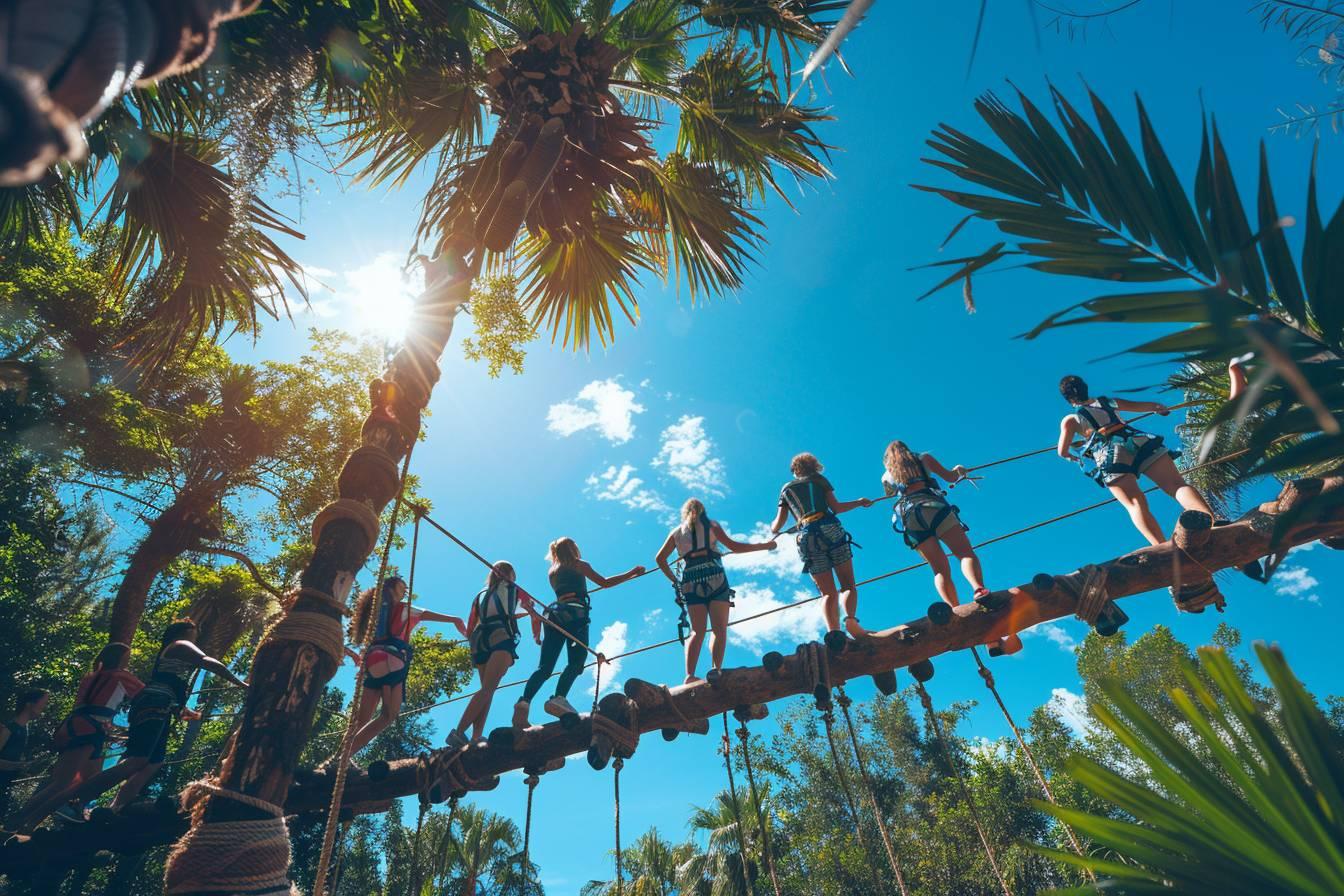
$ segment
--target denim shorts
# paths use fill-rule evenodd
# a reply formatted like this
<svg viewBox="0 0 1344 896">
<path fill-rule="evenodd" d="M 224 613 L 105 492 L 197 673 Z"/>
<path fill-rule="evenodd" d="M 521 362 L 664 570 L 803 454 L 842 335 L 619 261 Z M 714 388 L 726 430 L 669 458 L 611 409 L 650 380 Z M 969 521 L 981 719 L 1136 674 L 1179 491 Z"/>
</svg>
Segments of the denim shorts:
<svg viewBox="0 0 1344 896">
<path fill-rule="evenodd" d="M 829 573 L 836 567 L 852 559 L 852 540 L 841 524 L 832 514 L 803 526 L 798 533 L 796 541 L 804 572 L 811 575 L 819 575 Z"/>
</svg>

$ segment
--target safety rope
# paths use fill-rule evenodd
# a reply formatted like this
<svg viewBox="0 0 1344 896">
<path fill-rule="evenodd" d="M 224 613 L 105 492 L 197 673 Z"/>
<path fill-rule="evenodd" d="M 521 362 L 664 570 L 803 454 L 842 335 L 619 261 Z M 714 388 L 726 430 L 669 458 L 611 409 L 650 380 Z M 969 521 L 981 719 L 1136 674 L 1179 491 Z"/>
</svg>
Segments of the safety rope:
<svg viewBox="0 0 1344 896">
<path fill-rule="evenodd" d="M 620 788 L 619 783 L 620 773 L 624 765 L 623 759 L 617 756 L 613 763 L 614 801 L 615 855 L 616 883 L 616 896 L 622 896 L 623 890 L 623 874 L 620 827 Z"/>
<path fill-rule="evenodd" d="M 757 789 L 750 759 L 749 741 L 749 731 L 745 720 L 742 720 L 737 731 L 741 744 L 744 767 L 746 772 L 753 805 L 762 839 L 762 856 L 771 880 L 775 896 L 783 896 L 776 872 L 771 840 L 765 821 L 765 817 Z"/>
<path fill-rule="evenodd" d="M 871 777 L 868 772 L 866 763 L 849 709 L 851 702 L 842 686 L 837 686 L 837 703 L 842 709 L 856 761 L 892 871 L 895 877 L 902 896 L 909 896 L 899 858 L 877 800 Z"/>
<path fill-rule="evenodd" d="M 723 732 L 722 747 L 729 788 L 730 804 L 735 826 L 739 848 L 739 863 L 744 885 L 744 893 L 750 894 L 753 890 L 747 866 L 748 856 L 732 767 L 732 753 L 726 711 L 722 713 Z"/>
<path fill-rule="evenodd" d="M 1044 775 L 1022 733 L 997 689 L 992 672 L 986 665 L 981 657 L 977 648 L 972 647 L 971 651 L 979 670 L 980 675 L 994 698 L 1029 763 L 1040 786 L 1048 801 L 1055 806 L 1059 805 Z M 1087 856 L 1071 825 L 1066 822 L 1060 821 L 1075 853 L 1081 857 Z M 1084 871 L 1093 883 L 1098 883 L 1095 874 L 1089 867 L 1084 867 Z"/>
<path fill-rule="evenodd" d="M 429 803 L 422 793 L 418 808 L 417 819 L 412 847 L 412 867 L 407 881 L 408 885 L 407 896 L 418 896 L 421 889 L 421 881 L 419 880 L 420 854 L 423 825 L 429 807 Z"/>
<path fill-rule="evenodd" d="M 327 816 L 327 822 L 313 886 L 314 896 L 323 896 L 327 875 L 327 867 L 331 857 L 354 737 L 357 729 L 358 710 L 363 694 L 363 676 L 356 674 L 350 712 L 336 759 L 336 777 L 333 783 L 332 797 Z M 398 493 L 391 511 L 387 534 L 374 587 L 370 618 L 377 618 L 383 596 L 382 583 L 386 574 L 400 510 L 403 503 L 407 475 L 414 449 L 412 442 L 403 461 Z M 368 626 L 363 647 L 365 655 L 375 635 L 375 626 Z"/>
<path fill-rule="evenodd" d="M 982 823 L 977 809 L 969 789 L 966 784 L 959 765 L 955 761 L 945 739 L 930 697 L 922 682 L 915 682 L 922 704 L 944 759 L 957 782 L 964 802 L 968 809 L 989 863 L 1005 896 L 1012 896 L 1012 892 L 1000 868 L 994 851 Z"/>
<path fill-rule="evenodd" d="M 1104 507 L 1117 502 L 1111 497 L 1002 534 L 974 544 L 973 549 L 978 550 Z M 819 594 L 728 621 L 728 627 L 744 624 L 770 615 L 795 609 L 822 600 Z M 855 587 L 865 586 L 914 571 L 927 566 L 927 561 L 921 561 L 856 582 Z M 671 638 L 638 647 L 607 658 L 607 663 L 680 643 L 677 638 Z M 1248 453 L 1250 449 L 1241 449 L 1181 471 L 1186 474 L 1229 461 Z M 474 692 L 462 694 L 404 712 L 403 716 L 426 712 L 473 696 Z M 527 678 L 499 684 L 497 691 L 526 685 Z M 1149 494 L 1160 488 L 1155 485 L 1144 489 L 1143 494 Z M 427 516 L 426 521 L 443 531 L 441 526 Z M 591 668 L 596 662 L 589 662 L 584 668 Z M 561 674 L 557 671 L 551 677 Z"/>
<path fill-rule="evenodd" d="M 407 584 L 407 604 L 408 610 L 412 607 L 414 596 L 414 586 L 421 518 L 420 505 L 411 504 L 414 517 L 412 545 Z"/>
<path fill-rule="evenodd" d="M 852 790 L 835 742 L 833 732 L 834 716 L 833 711 L 828 705 L 821 713 L 832 760 L 864 858 L 864 863 L 872 882 L 872 892 L 876 894 L 882 891 L 876 872 L 869 858 L 871 854 L 867 840 L 862 829 L 862 822 Z"/>
<path fill-rule="evenodd" d="M 527 795 L 524 840 L 523 859 L 525 867 L 530 861 L 530 834 L 532 823 L 532 815 L 534 791 L 539 782 L 539 776 L 535 773 L 529 773 L 525 779 L 528 790 Z"/>
<path fill-rule="evenodd" d="M 492 571 L 495 566 L 481 554 L 476 551 L 445 527 L 429 516 L 427 512 L 422 512 L 423 519 Z M 529 611 L 545 625 L 558 632 L 596 658 L 600 655 L 594 649 L 584 642 L 571 634 L 567 630 L 551 619 L 544 613 L 539 613 L 529 608 Z M 534 603 L 539 604 L 547 610 L 551 609 L 552 605 L 533 596 L 529 595 Z"/>
</svg>

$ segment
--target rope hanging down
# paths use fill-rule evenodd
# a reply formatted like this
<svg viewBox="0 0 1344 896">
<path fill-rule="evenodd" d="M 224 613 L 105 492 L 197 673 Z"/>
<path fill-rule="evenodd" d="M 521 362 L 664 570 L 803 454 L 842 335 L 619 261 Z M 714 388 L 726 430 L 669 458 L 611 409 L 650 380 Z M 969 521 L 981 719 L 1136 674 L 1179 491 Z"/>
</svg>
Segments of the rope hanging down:
<svg viewBox="0 0 1344 896">
<path fill-rule="evenodd" d="M 821 712 L 832 760 L 865 860 L 865 864 L 871 880 L 872 892 L 877 893 L 883 892 L 875 870 L 869 858 L 870 849 L 862 828 L 862 819 L 857 809 L 857 805 L 835 743 L 833 732 L 834 717 L 832 709 L 829 704 Z"/>
<path fill-rule="evenodd" d="M 623 896 L 623 875 L 620 828 L 620 788 L 619 783 L 620 773 L 624 765 L 623 759 L 618 755 L 613 763 L 615 852 L 616 888 L 616 896 Z"/>
<path fill-rule="evenodd" d="M 875 790 L 859 742 L 849 709 L 851 702 L 842 686 L 837 686 L 837 702 L 842 710 L 856 761 L 889 862 L 902 896 L 909 896 L 899 858 L 876 798 Z"/>
<path fill-rule="evenodd" d="M 1059 805 L 1041 769 L 1004 701 L 997 690 L 992 672 L 986 665 L 981 657 L 977 648 L 972 647 L 971 651 L 979 670 L 980 675 L 1000 708 L 1004 717 L 1029 763 L 1040 786 L 1048 801 L 1055 806 Z M 1081 857 L 1087 857 L 1071 825 L 1066 822 L 1060 821 L 1075 853 Z M 1096 874 L 1088 867 L 1084 867 L 1084 871 L 1093 883 L 1097 883 Z"/>
<path fill-rule="evenodd" d="M 1002 873 L 969 789 L 965 782 L 960 767 L 956 762 L 946 742 L 931 699 L 923 683 L 916 682 L 920 699 L 945 760 L 957 782 L 963 799 L 968 809 L 989 863 L 1005 896 L 1013 896 L 1006 880 Z"/>
<path fill-rule="evenodd" d="M 528 789 L 527 796 L 524 838 L 523 863 L 526 868 L 530 863 L 530 834 L 532 823 L 533 798 L 535 789 L 539 782 L 539 776 L 534 772 L 530 772 L 525 779 L 525 783 Z"/>
<path fill-rule="evenodd" d="M 973 548 L 978 550 L 1104 507 L 1116 503 L 1116 498 L 1110 497 L 976 543 Z M 729 621 L 729 627 L 747 623 L 767 616 L 801 607 L 821 599 L 821 595 L 815 595 Z M 927 565 L 926 561 L 921 561 L 856 582 L 854 587 L 862 587 L 920 569 Z M 634 648 L 604 660 L 610 662 L 680 643 L 676 637 Z M 1248 453 L 1249 449 L 1240 449 L 1217 458 L 1208 460 L 1182 472 L 1187 474 L 1232 460 Z M 403 712 L 403 716 L 426 712 L 474 696 L 473 691 Z M 479 559 L 478 555 L 426 514 L 426 521 L 461 545 Z M 526 683 L 525 678 L 499 684 L 497 690 L 519 687 Z M 1144 490 L 1143 494 L 1149 494 L 1160 488 L 1155 485 Z M 583 667 L 592 668 L 596 663 L 591 661 Z"/>
<path fill-rule="evenodd" d="M 772 845 L 758 793 L 750 759 L 749 742 L 749 733 L 745 719 L 742 719 L 737 732 L 741 743 L 744 767 L 747 775 L 753 805 L 757 818 L 762 840 L 762 856 L 771 880 L 775 896 L 783 896 L 776 872 Z"/>
<path fill-rule="evenodd" d="M 328 811 L 322 846 L 314 880 L 313 893 L 317 896 L 323 896 L 338 823 L 358 715 L 358 709 L 363 694 L 363 676 L 356 674 L 349 717 L 336 758 L 336 778 L 333 783 L 332 798 Z M 404 500 L 406 478 L 414 448 L 413 442 L 403 461 L 398 492 L 391 511 L 387 534 L 375 583 L 371 609 L 372 618 L 377 618 L 383 596 L 382 583 L 386 574 L 400 510 Z M 362 647 L 365 654 L 376 633 L 376 626 L 368 626 Z"/>
<path fill-rule="evenodd" d="M 730 803 L 734 821 L 739 849 L 739 864 L 744 886 L 744 892 L 750 894 L 753 889 L 747 867 L 748 855 L 732 767 L 732 753 L 726 711 L 722 713 L 723 732 L 721 745 L 728 779 Z"/>
</svg>

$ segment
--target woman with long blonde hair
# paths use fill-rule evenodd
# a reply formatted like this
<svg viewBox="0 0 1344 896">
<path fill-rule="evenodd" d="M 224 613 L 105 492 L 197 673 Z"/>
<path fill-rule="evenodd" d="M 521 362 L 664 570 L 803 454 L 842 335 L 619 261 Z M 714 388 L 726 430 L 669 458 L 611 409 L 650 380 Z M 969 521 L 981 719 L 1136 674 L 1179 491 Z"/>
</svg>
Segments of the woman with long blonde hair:
<svg viewBox="0 0 1344 896">
<path fill-rule="evenodd" d="M 841 630 L 840 606 L 844 607 L 844 625 L 850 636 L 859 637 L 866 634 L 857 617 L 857 589 L 852 560 L 853 540 L 838 519 L 838 515 L 854 508 L 871 506 L 872 500 L 865 498 L 844 502 L 837 500 L 832 485 L 822 473 L 823 466 L 812 453 L 800 453 L 791 460 L 790 469 L 794 478 L 782 487 L 777 515 L 770 527 L 772 537 L 780 534 L 791 513 L 797 521 L 797 545 L 804 572 L 810 575 L 823 597 L 822 611 L 827 628 L 826 643 L 833 649 L 843 649 L 845 637 Z"/>
<path fill-rule="evenodd" d="M 695 673 L 708 622 L 712 626 L 711 651 L 711 667 L 706 677 L 711 684 L 717 682 L 726 651 L 728 618 L 733 592 L 729 586 L 718 549 L 720 545 L 733 554 L 776 549 L 775 539 L 760 543 L 743 543 L 730 538 L 718 523 L 708 518 L 704 505 L 700 500 L 692 498 L 686 501 L 681 509 L 679 526 L 670 532 L 656 557 L 656 563 L 678 591 L 691 625 L 691 633 L 685 642 L 686 683 L 697 681 Z M 680 580 L 674 573 L 668 562 L 674 548 L 683 566 Z"/>
<path fill-rule="evenodd" d="M 426 621 L 452 624 L 466 637 L 466 626 L 460 617 L 437 613 L 412 605 L 408 600 L 407 584 L 398 576 L 390 576 L 381 583 L 381 599 L 377 601 L 377 619 L 373 611 L 377 591 L 371 588 L 361 593 L 355 605 L 350 632 L 353 642 L 362 645 L 372 625 L 373 639 L 361 660 L 354 652 L 349 653 L 363 664 L 364 678 L 361 700 L 354 720 L 358 728 L 352 741 L 351 756 L 355 755 L 398 718 L 404 697 L 404 687 L 413 658 L 412 633 L 419 624 Z"/>
<path fill-rule="evenodd" d="M 530 615 L 532 619 L 533 637 L 540 643 L 540 620 L 532 609 L 533 598 L 517 586 L 515 568 L 505 560 L 494 563 L 487 579 L 485 589 L 474 598 L 467 627 L 472 662 L 479 676 L 480 686 L 468 703 L 458 724 L 447 736 L 448 747 L 461 748 L 469 743 L 464 731 L 470 726 L 473 730 L 471 742 L 482 738 L 493 697 L 504 675 L 517 659 L 517 648 L 521 637 L 517 620 Z"/>
<path fill-rule="evenodd" d="M 903 441 L 893 440 L 884 453 L 883 487 L 887 495 L 896 497 L 891 524 L 909 547 L 917 551 L 933 571 L 935 588 L 947 608 L 958 606 L 959 599 L 944 546 L 958 559 L 962 574 L 973 589 L 973 600 L 984 609 L 996 609 L 1001 605 L 986 586 L 980 561 L 966 535 L 968 528 L 959 518 L 959 508 L 951 504 L 935 476 L 952 485 L 969 478 L 970 471 L 960 464 L 949 469 L 928 453 L 916 454 Z M 1012 635 L 988 646 L 992 656 L 1015 652 L 1021 647 L 1020 638 Z M 928 615 L 936 621 L 951 619 L 948 611 L 936 603 Z"/>
<path fill-rule="evenodd" d="M 611 578 L 603 577 L 582 556 L 573 538 L 563 537 L 551 543 L 546 557 L 550 560 L 549 581 L 556 596 L 556 602 L 546 610 L 545 617 L 554 624 L 547 626 L 542 642 L 539 665 L 526 684 L 522 697 L 514 706 L 513 723 L 515 728 L 528 728 L 530 703 L 554 671 L 562 649 L 566 651 L 566 664 L 558 679 L 555 694 L 544 704 L 544 710 L 569 725 L 578 721 L 578 712 L 567 700 L 568 692 L 583 670 L 591 626 L 591 601 L 587 586 L 590 581 L 602 588 L 611 588 L 644 573 L 646 568 L 638 566 Z"/>
</svg>

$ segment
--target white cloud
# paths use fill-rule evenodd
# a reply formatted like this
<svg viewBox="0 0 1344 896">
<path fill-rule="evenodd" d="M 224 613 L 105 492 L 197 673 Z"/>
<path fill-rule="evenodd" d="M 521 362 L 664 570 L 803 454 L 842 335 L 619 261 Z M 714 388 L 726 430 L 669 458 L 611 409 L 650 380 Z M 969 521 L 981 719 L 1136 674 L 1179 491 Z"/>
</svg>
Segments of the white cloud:
<svg viewBox="0 0 1344 896">
<path fill-rule="evenodd" d="M 782 535 L 778 537 L 778 547 L 773 551 L 758 551 L 749 553 L 724 555 L 723 562 L 729 573 L 741 573 L 745 575 L 769 575 L 789 583 L 800 581 L 802 577 L 801 564 L 791 535 Z M 757 522 L 749 534 L 741 534 L 731 531 L 726 524 L 720 523 L 734 540 L 755 543 L 766 541 L 769 537 L 769 523 Z"/>
<path fill-rule="evenodd" d="M 1300 566 L 1283 566 L 1276 571 L 1271 581 L 1277 594 L 1300 599 L 1313 603 L 1320 603 L 1320 598 L 1318 594 L 1314 593 L 1314 589 L 1320 585 L 1320 581 L 1312 575 L 1306 567 Z"/>
<path fill-rule="evenodd" d="M 643 617 L 643 621 L 646 631 L 652 630 L 658 628 L 661 624 L 664 611 L 662 607 L 657 607 L 647 611 Z"/>
<path fill-rule="evenodd" d="M 1080 695 L 1061 687 L 1052 689 L 1049 706 L 1073 732 L 1077 736 L 1081 737 L 1088 732 L 1091 722 L 1087 712 L 1085 699 Z"/>
<path fill-rule="evenodd" d="M 597 643 L 593 649 L 609 658 L 625 652 L 628 648 L 628 623 L 618 620 L 604 627 Z M 601 694 L 605 694 L 619 689 L 623 686 L 618 677 L 623 661 L 618 659 L 610 661 L 602 665 Z M 595 676 L 597 666 L 588 672 L 590 676 Z M 593 688 L 589 687 L 590 694 Z"/>
<path fill-rule="evenodd" d="M 1025 637 L 1043 637 L 1066 652 L 1071 653 L 1077 648 L 1078 643 L 1064 626 L 1051 622 L 1044 622 L 1025 630 L 1021 634 Z"/>
<path fill-rule="evenodd" d="M 630 509 L 653 512 L 666 515 L 671 513 L 671 508 L 655 490 L 646 487 L 643 479 L 634 474 L 638 471 L 632 465 L 626 464 L 619 467 L 612 465 L 599 474 L 590 475 L 585 482 L 587 492 L 598 500 L 615 501 Z"/>
<path fill-rule="evenodd" d="M 750 650 L 758 651 L 781 646 L 789 646 L 815 639 L 824 632 L 816 602 L 788 609 L 742 623 L 735 621 L 760 613 L 785 606 L 786 601 L 777 598 L 774 590 L 749 582 L 735 587 L 734 607 L 730 615 L 732 641 Z M 813 592 L 798 589 L 793 595 L 792 602 L 813 597 Z"/>
<path fill-rule="evenodd" d="M 644 406 L 638 403 L 634 392 L 621 386 L 616 379 L 594 380 L 583 387 L 574 400 L 561 402 L 550 406 L 547 417 L 548 430 L 565 438 L 583 430 L 595 429 L 602 437 L 615 444 L 625 443 L 633 437 L 635 429 L 633 416 L 645 411 Z"/>
<path fill-rule="evenodd" d="M 722 460 L 715 455 L 715 445 L 705 432 L 703 416 L 685 416 L 662 432 L 660 451 L 651 464 L 655 467 L 665 469 L 666 473 L 688 489 L 711 496 L 722 496 L 727 490 L 726 470 Z"/>
</svg>

